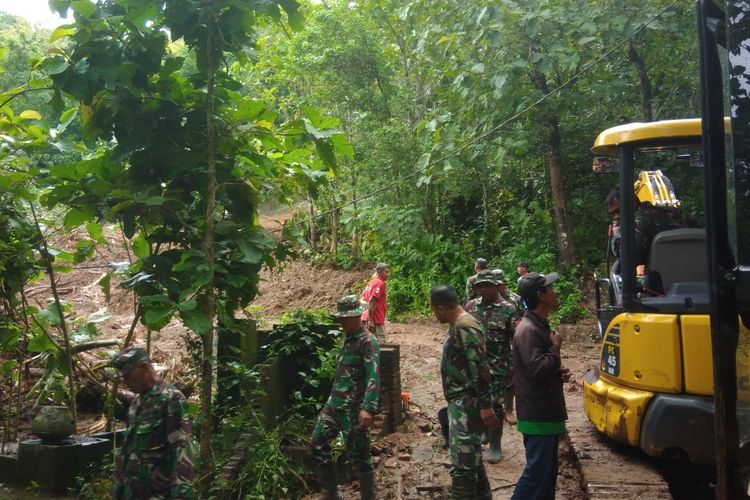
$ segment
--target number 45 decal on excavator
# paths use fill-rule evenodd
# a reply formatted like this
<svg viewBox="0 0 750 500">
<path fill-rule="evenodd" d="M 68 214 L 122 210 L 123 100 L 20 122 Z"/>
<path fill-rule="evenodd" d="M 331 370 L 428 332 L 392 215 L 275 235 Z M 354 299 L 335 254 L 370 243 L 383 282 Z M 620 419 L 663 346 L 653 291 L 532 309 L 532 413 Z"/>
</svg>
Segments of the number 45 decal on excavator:
<svg viewBox="0 0 750 500">
<path fill-rule="evenodd" d="M 607 332 L 604 339 L 604 347 L 602 350 L 600 371 L 612 376 L 619 376 L 620 367 L 619 363 L 620 357 L 619 344 L 620 346 L 620 337 L 619 324 L 614 324 Z"/>
</svg>

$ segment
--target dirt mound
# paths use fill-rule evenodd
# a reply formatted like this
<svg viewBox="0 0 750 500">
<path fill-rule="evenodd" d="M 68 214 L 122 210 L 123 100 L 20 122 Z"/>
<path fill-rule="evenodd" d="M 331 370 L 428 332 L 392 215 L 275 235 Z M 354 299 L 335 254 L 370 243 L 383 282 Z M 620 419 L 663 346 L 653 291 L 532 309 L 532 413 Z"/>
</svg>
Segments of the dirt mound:
<svg viewBox="0 0 750 500">
<path fill-rule="evenodd" d="M 260 293 L 253 302 L 253 306 L 259 307 L 261 316 L 268 320 L 277 318 L 286 311 L 297 308 L 316 309 L 322 308 L 331 309 L 337 298 L 345 294 L 360 294 L 373 271 L 364 269 L 352 270 L 335 269 L 329 266 L 311 266 L 307 261 L 286 261 L 281 269 L 273 270 L 265 269 L 261 272 Z"/>
</svg>

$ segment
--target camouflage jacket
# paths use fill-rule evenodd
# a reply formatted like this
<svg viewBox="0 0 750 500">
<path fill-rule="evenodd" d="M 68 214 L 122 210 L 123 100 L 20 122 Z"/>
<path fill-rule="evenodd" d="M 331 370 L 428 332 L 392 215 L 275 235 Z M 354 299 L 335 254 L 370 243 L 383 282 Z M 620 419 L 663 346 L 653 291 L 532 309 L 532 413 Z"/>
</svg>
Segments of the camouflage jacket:
<svg viewBox="0 0 750 500">
<path fill-rule="evenodd" d="M 663 231 L 674 229 L 690 227 L 690 221 L 683 211 L 678 208 L 662 207 L 655 207 L 649 203 L 641 203 L 635 212 L 634 227 L 635 236 L 634 240 L 636 259 L 636 265 L 646 265 L 648 259 L 651 243 L 656 235 Z"/>
<path fill-rule="evenodd" d="M 444 343 L 441 364 L 441 373 L 444 395 L 447 401 L 454 401 L 467 397 L 476 398 L 480 408 L 492 408 L 492 398 L 490 388 L 490 372 L 487 362 L 485 340 L 480 323 L 470 314 L 466 313 L 460 316 L 455 323 L 450 325 L 447 338 Z"/>
<path fill-rule="evenodd" d="M 495 303 L 484 304 L 481 298 L 474 299 L 467 304 L 466 311 L 474 317 L 481 325 L 485 337 L 486 353 L 491 375 L 504 377 L 508 375 L 510 365 L 512 362 L 511 343 L 515 328 L 514 314 L 516 309 L 500 295 Z"/>
<path fill-rule="evenodd" d="M 193 498 L 193 483 L 194 475 L 193 452 L 191 436 L 191 425 L 188 415 L 187 402 L 181 392 L 172 386 L 161 381 L 148 391 L 137 396 L 130 405 L 128 416 L 128 427 L 117 468 L 115 498 L 119 500 L 144 499 Z"/>
<path fill-rule="evenodd" d="M 336 373 L 331 393 L 326 404 L 334 408 L 341 408 L 356 411 L 363 409 L 371 413 L 377 412 L 379 402 L 380 382 L 379 367 L 380 363 L 379 352 L 379 345 L 374 336 L 365 330 L 362 330 L 353 334 L 346 334 L 344 341 L 337 358 Z"/>
<path fill-rule="evenodd" d="M 477 297 L 477 293 L 474 289 L 474 284 L 477 278 L 477 273 L 467 278 L 465 289 L 465 301 L 467 302 Z"/>
<path fill-rule="evenodd" d="M 511 291 L 510 289 L 506 288 L 504 294 L 502 294 L 503 299 L 505 299 L 513 309 L 513 318 L 515 322 L 520 321 L 523 316 L 524 307 L 522 298 L 518 294 Z"/>
</svg>

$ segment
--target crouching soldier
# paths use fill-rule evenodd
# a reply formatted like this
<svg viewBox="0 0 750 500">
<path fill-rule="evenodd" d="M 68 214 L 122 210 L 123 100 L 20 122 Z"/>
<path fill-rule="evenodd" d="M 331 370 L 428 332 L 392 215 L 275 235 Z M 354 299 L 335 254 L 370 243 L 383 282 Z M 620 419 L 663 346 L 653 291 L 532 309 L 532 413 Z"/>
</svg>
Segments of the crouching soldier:
<svg viewBox="0 0 750 500">
<path fill-rule="evenodd" d="M 363 309 L 356 296 L 350 295 L 337 300 L 337 311 L 332 315 L 337 318 L 346 334 L 337 359 L 336 374 L 331 393 L 318 418 L 310 443 L 311 453 L 316 464 L 316 474 L 321 486 L 321 499 L 334 499 L 341 498 L 338 488 L 336 464 L 332 455 L 330 444 L 340 433 L 344 435 L 349 458 L 358 469 L 361 499 L 374 499 L 374 480 L 375 476 L 370 450 L 371 443 L 369 430 L 378 407 L 380 386 L 379 369 L 379 346 L 375 337 L 364 328 L 361 319 Z"/>
</svg>

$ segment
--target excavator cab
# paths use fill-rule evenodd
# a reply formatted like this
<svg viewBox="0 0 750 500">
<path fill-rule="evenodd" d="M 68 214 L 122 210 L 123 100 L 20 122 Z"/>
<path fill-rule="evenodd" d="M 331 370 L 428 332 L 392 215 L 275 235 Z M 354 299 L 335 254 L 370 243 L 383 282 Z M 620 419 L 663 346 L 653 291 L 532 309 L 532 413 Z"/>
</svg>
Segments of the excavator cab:
<svg viewBox="0 0 750 500">
<path fill-rule="evenodd" d="M 637 157 L 643 164 L 650 164 L 649 155 L 685 155 L 700 149 L 702 134 L 700 118 L 646 123 L 633 123 L 608 129 L 599 134 L 592 149 L 595 155 L 610 155 L 618 158 L 620 169 L 629 170 L 625 179 L 621 171 L 620 214 L 620 263 L 612 268 L 607 278 L 598 279 L 597 288 L 608 290 L 609 304 L 602 304 L 602 294 L 597 294 L 597 317 L 602 335 L 601 361 L 587 375 L 584 381 L 584 409 L 589 419 L 599 431 L 620 442 L 639 447 L 650 454 L 658 456 L 686 455 L 692 462 L 713 463 L 713 446 L 711 337 L 709 322 L 708 266 L 706 252 L 706 231 L 702 228 L 683 227 L 658 232 L 649 243 L 645 276 L 637 277 L 634 251 L 636 244 L 634 225 L 636 205 L 649 206 L 650 214 L 662 209 L 678 210 L 681 204 L 669 179 L 661 170 L 644 170 L 632 181 Z"/>
<path fill-rule="evenodd" d="M 608 305 L 597 292 L 597 315 L 602 336 L 600 360 L 583 379 L 585 414 L 597 430 L 611 438 L 658 457 L 684 457 L 695 463 L 716 464 L 716 498 L 727 499 L 747 496 L 750 467 L 750 349 L 750 223 L 750 140 L 750 1 L 727 0 L 718 6 L 711 0 L 696 1 L 700 54 L 701 118 L 621 125 L 602 132 L 594 142 L 595 171 L 619 171 L 621 248 L 619 281 L 611 274 L 599 281 L 609 292 Z M 640 293 L 636 268 L 634 219 L 636 204 L 631 186 L 645 190 L 637 199 L 657 193 L 671 203 L 670 189 L 652 185 L 649 173 L 634 180 L 639 155 L 658 151 L 674 151 L 681 156 L 703 160 L 705 228 L 682 228 L 659 232 L 650 243 L 647 266 L 649 286 L 653 274 L 661 282 L 655 294 Z"/>
</svg>

